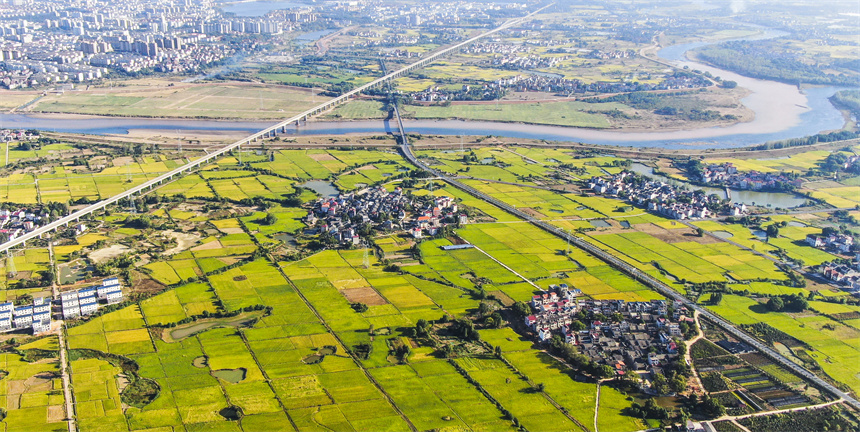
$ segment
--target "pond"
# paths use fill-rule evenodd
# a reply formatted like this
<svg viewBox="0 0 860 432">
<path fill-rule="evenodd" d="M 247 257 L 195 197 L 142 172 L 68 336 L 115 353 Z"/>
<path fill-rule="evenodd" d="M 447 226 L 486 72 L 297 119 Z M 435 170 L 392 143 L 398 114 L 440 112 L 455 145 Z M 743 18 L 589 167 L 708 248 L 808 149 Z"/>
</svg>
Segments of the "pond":
<svg viewBox="0 0 860 432">
<path fill-rule="evenodd" d="M 630 228 L 631 226 L 631 224 L 627 221 L 619 221 L 620 225 L 624 228 Z"/>
<path fill-rule="evenodd" d="M 605 220 L 597 219 L 595 220 L 591 220 L 589 221 L 593 226 L 603 228 L 607 228 L 612 226 Z"/>
<path fill-rule="evenodd" d="M 247 369 L 243 368 L 239 368 L 235 369 L 223 369 L 212 371 L 211 374 L 216 377 L 228 382 L 235 384 L 240 382 L 245 379 L 247 373 Z"/>
<path fill-rule="evenodd" d="M 787 224 L 787 226 L 792 227 L 806 227 L 809 226 L 805 224 L 800 222 L 794 221 L 789 221 Z"/>
<path fill-rule="evenodd" d="M 712 231 L 712 235 L 713 234 L 718 237 L 724 239 L 732 238 L 734 236 L 731 232 L 725 231 L 719 230 L 721 231 Z"/>
<path fill-rule="evenodd" d="M 730 189 L 732 202 L 778 208 L 791 208 L 801 206 L 806 204 L 807 199 L 793 194 L 778 192 L 763 192 L 746 190 Z M 673 179 L 661 174 L 655 174 L 652 168 L 640 163 L 633 163 L 629 170 L 642 175 L 648 176 L 676 187 L 684 186 L 692 190 L 699 189 L 704 191 L 708 194 L 715 194 L 723 199 L 727 198 L 725 188 L 711 187 L 704 187 Z"/>
<path fill-rule="evenodd" d="M 754 229 L 750 229 L 751 233 L 755 236 L 760 240 L 763 241 L 767 241 L 768 236 L 766 232 L 762 230 Z"/>
<path fill-rule="evenodd" d="M 333 183 L 326 181 L 316 180 L 312 180 L 307 182 L 300 185 L 299 186 L 311 189 L 320 195 L 324 197 L 337 197 L 340 193 Z"/>
<path fill-rule="evenodd" d="M 223 319 L 212 319 L 212 320 L 195 324 L 188 327 L 182 327 L 172 330 L 169 334 L 170 337 L 176 341 L 180 340 L 200 332 L 216 327 L 242 327 L 252 324 L 256 318 L 243 317 L 238 319 L 230 320 L 222 318 Z"/>
<path fill-rule="evenodd" d="M 305 357 L 302 361 L 307 364 L 314 364 L 321 363 L 327 355 L 332 355 L 337 352 L 337 348 L 334 346 L 326 345 L 321 348 L 315 353 L 309 356 Z"/>
<path fill-rule="evenodd" d="M 290 234 L 284 233 L 280 234 L 278 234 L 273 236 L 273 238 L 282 242 L 286 245 L 292 247 L 297 247 L 298 243 L 296 242 L 295 237 Z"/>
</svg>

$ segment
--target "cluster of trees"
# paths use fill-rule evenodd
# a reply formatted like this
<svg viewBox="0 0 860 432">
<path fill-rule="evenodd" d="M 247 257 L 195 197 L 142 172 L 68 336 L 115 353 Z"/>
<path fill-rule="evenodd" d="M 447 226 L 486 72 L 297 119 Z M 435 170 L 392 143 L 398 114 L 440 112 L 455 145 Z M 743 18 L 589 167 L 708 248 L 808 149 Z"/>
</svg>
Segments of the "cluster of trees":
<svg viewBox="0 0 860 432">
<path fill-rule="evenodd" d="M 731 114 L 723 115 L 714 110 L 704 110 L 694 109 L 686 110 L 682 108 L 679 108 L 668 106 L 667 106 L 654 110 L 655 115 L 656 114 L 667 116 L 680 116 L 686 120 L 695 121 L 707 121 L 730 120 L 737 120 L 736 116 Z"/>
<path fill-rule="evenodd" d="M 837 92 L 830 98 L 831 102 L 838 106 L 844 107 L 853 113 L 856 117 L 860 118 L 860 90 L 842 90 Z"/>
<path fill-rule="evenodd" d="M 805 63 L 792 54 L 786 52 L 781 49 L 776 41 L 730 41 L 719 44 L 702 47 L 695 52 L 698 57 L 712 64 L 747 76 L 778 81 L 793 84 L 806 83 L 824 85 L 857 85 L 857 79 L 843 74 L 835 75 L 824 71 L 833 65 L 825 65 L 819 66 Z"/>
<path fill-rule="evenodd" d="M 635 402 L 629 407 L 623 409 L 622 412 L 626 415 L 634 417 L 655 419 L 659 420 L 668 419 L 669 415 L 669 411 L 665 408 L 659 406 L 653 398 L 648 398 L 644 405 Z"/>
<path fill-rule="evenodd" d="M 833 152 L 826 157 L 825 160 L 820 163 L 820 170 L 825 173 L 831 173 L 845 171 L 855 173 L 860 172 L 860 163 L 856 162 L 850 165 L 846 168 L 845 166 L 849 159 L 848 154 L 841 152 Z"/>
<path fill-rule="evenodd" d="M 764 144 L 750 148 L 750 150 L 765 150 L 787 148 L 791 147 L 811 145 L 819 143 L 823 143 L 848 140 L 858 138 L 858 134 L 852 131 L 843 130 L 824 134 L 818 134 L 804 137 L 775 141 L 769 141 Z"/>
<path fill-rule="evenodd" d="M 464 318 L 453 320 L 451 328 L 452 333 L 461 338 L 466 340 L 476 342 L 480 341 L 480 335 L 474 325 L 474 321 Z"/>
<path fill-rule="evenodd" d="M 790 294 L 786 295 L 774 296 L 769 299 L 766 305 L 769 310 L 777 312 L 783 311 L 796 312 L 801 312 L 807 309 L 809 306 L 807 298 L 799 294 Z"/>
<path fill-rule="evenodd" d="M 113 273 L 118 269 L 127 269 L 133 265 L 136 260 L 137 259 L 130 254 L 124 254 L 103 262 L 94 264 L 94 274 L 97 276 L 107 276 Z"/>
</svg>

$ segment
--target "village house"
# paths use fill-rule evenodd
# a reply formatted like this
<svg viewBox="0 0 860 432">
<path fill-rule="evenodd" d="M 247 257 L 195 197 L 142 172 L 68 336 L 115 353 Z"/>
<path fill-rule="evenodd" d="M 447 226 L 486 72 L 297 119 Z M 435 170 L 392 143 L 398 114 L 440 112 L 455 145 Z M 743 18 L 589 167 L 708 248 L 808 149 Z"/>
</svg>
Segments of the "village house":
<svg viewBox="0 0 860 432">
<path fill-rule="evenodd" d="M 665 367 L 678 359 L 677 339 L 683 338 L 683 327 L 694 322 L 689 310 L 678 302 L 667 303 L 664 299 L 647 302 L 626 302 L 622 300 L 580 300 L 581 292 L 563 285 L 552 285 L 548 291 L 534 296 L 530 303 L 533 313 L 525 317 L 525 324 L 534 331 L 540 341 L 547 341 L 557 334 L 563 337 L 566 343 L 578 346 L 580 351 L 597 363 L 611 366 L 620 374 L 627 367 L 641 370 Z M 585 324 L 585 328 L 573 328 L 574 321 Z M 601 315 L 605 321 L 593 318 Z"/>
</svg>

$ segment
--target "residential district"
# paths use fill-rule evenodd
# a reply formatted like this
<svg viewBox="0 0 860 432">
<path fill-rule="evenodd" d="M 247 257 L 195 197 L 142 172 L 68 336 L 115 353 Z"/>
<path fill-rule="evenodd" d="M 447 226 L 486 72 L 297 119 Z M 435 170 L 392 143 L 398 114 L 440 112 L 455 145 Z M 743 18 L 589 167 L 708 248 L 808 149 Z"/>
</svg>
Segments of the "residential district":
<svg viewBox="0 0 860 432">
<path fill-rule="evenodd" d="M 91 314 L 97 311 L 99 307 L 122 302 L 124 298 L 121 284 L 117 278 L 107 278 L 99 285 L 61 293 L 58 303 L 62 319 L 71 319 Z M 33 334 L 50 332 L 52 323 L 52 306 L 54 302 L 51 297 L 37 297 L 29 304 L 16 306 L 14 302 L 0 303 L 0 332 L 9 332 L 19 330 L 32 330 Z"/>
<path fill-rule="evenodd" d="M 722 207 L 722 201 L 719 197 L 707 194 L 701 190 L 692 190 L 681 189 L 660 181 L 655 181 L 628 171 L 624 171 L 606 178 L 596 176 L 589 180 L 588 187 L 597 194 L 601 194 L 616 197 L 625 198 L 629 202 L 670 218 L 679 220 L 707 218 L 717 214 L 718 210 Z M 737 216 L 747 213 L 747 207 L 743 204 L 734 204 L 731 208 L 731 214 Z"/>
<path fill-rule="evenodd" d="M 415 238 L 420 238 L 424 235 L 436 235 L 439 229 L 448 224 L 457 222 L 462 224 L 467 222 L 466 215 L 457 215 L 457 206 L 453 198 L 446 196 L 424 200 L 418 200 L 410 196 L 404 195 L 402 188 L 396 187 L 391 193 L 383 187 L 371 187 L 358 192 L 318 199 L 304 220 L 311 226 L 320 225 L 321 231 L 331 234 L 340 244 L 360 244 L 362 226 L 379 227 L 385 230 L 401 230 L 406 231 Z"/>
</svg>

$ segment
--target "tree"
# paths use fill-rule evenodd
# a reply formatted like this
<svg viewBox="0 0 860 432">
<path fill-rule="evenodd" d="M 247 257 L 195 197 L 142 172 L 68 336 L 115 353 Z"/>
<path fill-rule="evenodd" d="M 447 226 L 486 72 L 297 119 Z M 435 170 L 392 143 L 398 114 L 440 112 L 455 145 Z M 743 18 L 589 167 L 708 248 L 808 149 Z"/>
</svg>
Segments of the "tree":
<svg viewBox="0 0 860 432">
<path fill-rule="evenodd" d="M 774 238 L 778 237 L 779 233 L 779 227 L 775 223 L 767 226 L 766 231 L 768 238 Z"/>
<path fill-rule="evenodd" d="M 615 372 L 613 368 L 611 366 L 605 365 L 601 365 L 597 370 L 599 377 L 605 378 L 609 378 L 613 376 L 614 376 Z"/>
<path fill-rule="evenodd" d="M 710 299 L 710 303 L 713 305 L 719 305 L 723 298 L 723 294 L 720 292 L 714 292 L 716 293 L 712 293 Z"/>
<path fill-rule="evenodd" d="M 274 225 L 278 220 L 278 218 L 272 213 L 267 213 L 264 219 L 263 220 L 263 224 L 266 225 Z"/>
<path fill-rule="evenodd" d="M 654 375 L 652 382 L 652 386 L 656 393 L 661 395 L 668 392 L 668 382 L 663 374 L 658 373 Z"/>
<path fill-rule="evenodd" d="M 676 393 L 683 392 L 686 388 L 687 383 L 683 376 L 679 374 L 675 374 L 669 381 L 669 386 L 672 391 Z"/>
<path fill-rule="evenodd" d="M 710 418 L 716 418 L 725 415 L 726 411 L 724 406 L 717 400 L 712 398 L 706 394 L 702 400 L 702 407 L 704 414 Z"/>
<path fill-rule="evenodd" d="M 578 320 L 573 320 L 571 324 L 569 326 L 569 330 L 578 332 L 579 331 L 584 330 L 588 327 L 585 324 Z"/>
<path fill-rule="evenodd" d="M 784 309 L 784 304 L 783 300 L 779 297 L 771 297 L 766 304 L 768 308 L 772 311 L 778 312 Z"/>
<path fill-rule="evenodd" d="M 527 316 L 531 314 L 531 307 L 526 303 L 521 301 L 516 303 L 513 306 L 514 311 L 521 316 Z"/>
<path fill-rule="evenodd" d="M 697 227 L 696 231 L 698 236 L 701 237 L 703 237 L 705 230 L 703 228 L 699 227 Z"/>
</svg>

